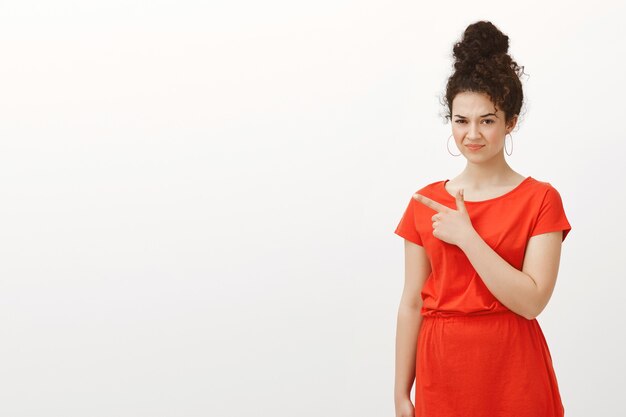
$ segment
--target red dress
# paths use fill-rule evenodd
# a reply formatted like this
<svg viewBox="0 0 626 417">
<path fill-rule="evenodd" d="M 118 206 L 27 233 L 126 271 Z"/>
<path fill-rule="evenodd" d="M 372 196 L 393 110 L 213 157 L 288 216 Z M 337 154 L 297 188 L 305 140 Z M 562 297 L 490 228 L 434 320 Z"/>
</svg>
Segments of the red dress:
<svg viewBox="0 0 626 417">
<path fill-rule="evenodd" d="M 431 264 L 431 272 L 421 292 L 423 317 L 417 343 L 415 404 L 415 417 L 563 417 L 564 411 L 549 349 L 537 319 L 529 320 L 511 311 L 493 296 L 460 248 L 439 239 L 432 234 L 432 217 L 437 211 L 411 198 L 404 214 L 395 231 L 397 235 L 424 247 Z M 465 202 L 473 227 L 488 245 L 510 264 L 521 271 L 527 242 L 532 235 L 563 230 L 563 241 L 571 229 L 564 211 L 560 194 L 550 183 L 537 180 L 529 176 L 508 193 L 488 200 Z M 428 184 L 416 192 L 456 210 L 455 198 L 445 188 L 446 180 Z"/>
</svg>

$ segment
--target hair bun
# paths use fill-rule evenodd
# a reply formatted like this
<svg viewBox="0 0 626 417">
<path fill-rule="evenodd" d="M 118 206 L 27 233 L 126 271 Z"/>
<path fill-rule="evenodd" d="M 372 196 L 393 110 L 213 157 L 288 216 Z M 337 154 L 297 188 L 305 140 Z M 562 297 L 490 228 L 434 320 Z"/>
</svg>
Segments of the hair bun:
<svg viewBox="0 0 626 417">
<path fill-rule="evenodd" d="M 524 96 L 520 78 L 524 72 L 524 67 L 517 64 L 508 52 L 509 44 L 509 38 L 489 21 L 478 21 L 467 26 L 463 34 L 462 39 L 454 43 L 453 54 L 455 59 L 453 73 L 449 78 L 447 83 L 444 103 L 447 107 L 446 118 L 452 120 L 452 104 L 455 98 L 459 93 L 468 92 L 481 93 L 489 97 L 490 101 L 505 114 L 506 124 L 511 123 L 516 116 L 520 114 Z"/>
<path fill-rule="evenodd" d="M 468 26 L 464 32 L 462 39 L 453 46 L 453 54 L 456 60 L 455 67 L 463 67 L 472 66 L 476 63 L 490 58 L 495 55 L 507 54 L 509 46 L 509 38 L 504 34 L 494 25 L 488 21 L 479 21 Z"/>
</svg>

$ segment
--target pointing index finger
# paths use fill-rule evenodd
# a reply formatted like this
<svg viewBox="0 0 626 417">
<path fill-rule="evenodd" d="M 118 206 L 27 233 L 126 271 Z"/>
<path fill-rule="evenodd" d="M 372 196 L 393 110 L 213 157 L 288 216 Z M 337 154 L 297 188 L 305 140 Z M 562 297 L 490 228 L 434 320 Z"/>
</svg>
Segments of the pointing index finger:
<svg viewBox="0 0 626 417">
<path fill-rule="evenodd" d="M 445 211 L 449 209 L 448 207 L 440 203 L 422 195 L 416 192 L 413 196 L 414 199 L 419 202 L 429 207 L 438 212 L 440 212 Z"/>
</svg>

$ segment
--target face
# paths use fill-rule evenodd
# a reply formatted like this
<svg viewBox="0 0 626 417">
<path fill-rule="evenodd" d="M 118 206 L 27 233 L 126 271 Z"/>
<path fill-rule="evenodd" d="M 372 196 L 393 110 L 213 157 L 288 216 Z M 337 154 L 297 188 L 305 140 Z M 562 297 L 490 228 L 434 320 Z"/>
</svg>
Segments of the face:
<svg viewBox="0 0 626 417">
<path fill-rule="evenodd" d="M 505 125 L 505 114 L 492 103 L 488 96 L 482 93 L 470 92 L 463 92 L 456 95 L 452 104 L 452 131 L 457 147 L 468 160 L 477 162 L 489 160 L 495 157 L 504 158 L 503 153 L 505 135 L 511 132 L 515 125 L 517 117 L 512 120 L 509 126 Z M 472 145 L 477 147 L 470 147 Z"/>
</svg>

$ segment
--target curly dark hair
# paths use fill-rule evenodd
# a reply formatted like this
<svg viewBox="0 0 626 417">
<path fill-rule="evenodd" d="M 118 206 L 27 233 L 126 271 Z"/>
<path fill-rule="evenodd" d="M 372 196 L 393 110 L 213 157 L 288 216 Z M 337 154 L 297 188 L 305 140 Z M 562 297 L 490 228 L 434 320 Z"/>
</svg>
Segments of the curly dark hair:
<svg viewBox="0 0 626 417">
<path fill-rule="evenodd" d="M 453 46 L 454 65 L 454 72 L 447 81 L 444 104 L 447 108 L 446 119 L 451 120 L 452 104 L 453 100 L 458 93 L 465 92 L 476 92 L 486 94 L 496 106 L 505 113 L 505 121 L 508 125 L 513 118 L 520 113 L 523 101 L 523 91 L 520 78 L 524 73 L 524 67 L 517 64 L 508 53 L 509 37 L 504 34 L 494 25 L 488 21 L 479 21 L 469 25 L 464 31 L 462 39 Z"/>
</svg>

